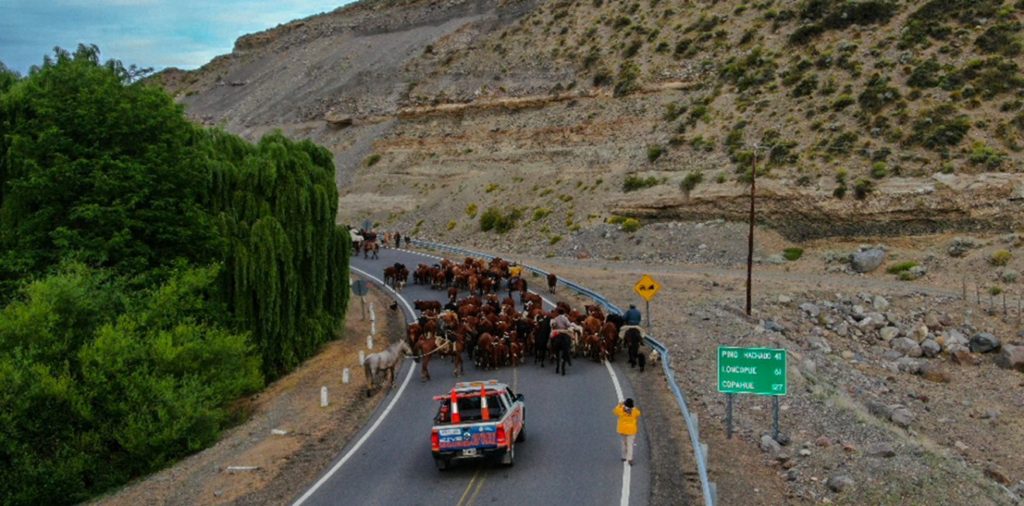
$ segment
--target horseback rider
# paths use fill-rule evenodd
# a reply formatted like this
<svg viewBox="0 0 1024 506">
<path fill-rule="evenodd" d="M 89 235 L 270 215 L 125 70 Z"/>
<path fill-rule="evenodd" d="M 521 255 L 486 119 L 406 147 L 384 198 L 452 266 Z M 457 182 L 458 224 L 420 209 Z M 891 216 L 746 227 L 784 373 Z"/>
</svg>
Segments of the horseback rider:
<svg viewBox="0 0 1024 506">
<path fill-rule="evenodd" d="M 634 304 L 630 304 L 628 310 L 623 314 L 624 326 L 640 326 L 642 319 L 641 313 Z"/>
</svg>

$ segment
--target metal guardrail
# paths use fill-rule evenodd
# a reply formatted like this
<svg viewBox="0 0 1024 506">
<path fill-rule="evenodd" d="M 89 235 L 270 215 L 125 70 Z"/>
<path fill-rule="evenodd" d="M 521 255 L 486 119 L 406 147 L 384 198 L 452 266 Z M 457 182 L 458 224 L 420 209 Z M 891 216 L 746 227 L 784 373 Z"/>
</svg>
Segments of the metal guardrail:
<svg viewBox="0 0 1024 506">
<path fill-rule="evenodd" d="M 717 490 L 715 484 L 709 481 L 707 468 L 708 446 L 700 440 L 698 418 L 689 411 L 684 394 L 675 379 L 675 374 L 667 347 L 650 335 L 644 335 L 644 340 L 659 353 L 663 370 L 667 378 L 670 389 L 675 397 L 687 427 L 696 460 L 705 506 L 714 506 L 717 502 Z M 420 247 L 490 260 L 496 257 L 490 254 L 412 238 L 411 243 Z M 602 295 L 574 282 L 559 277 L 559 282 L 580 294 L 590 298 L 602 306 L 606 311 L 622 314 L 621 309 L 609 301 Z M 523 264 L 524 268 L 536 274 L 546 277 L 549 273 L 541 269 Z"/>
</svg>

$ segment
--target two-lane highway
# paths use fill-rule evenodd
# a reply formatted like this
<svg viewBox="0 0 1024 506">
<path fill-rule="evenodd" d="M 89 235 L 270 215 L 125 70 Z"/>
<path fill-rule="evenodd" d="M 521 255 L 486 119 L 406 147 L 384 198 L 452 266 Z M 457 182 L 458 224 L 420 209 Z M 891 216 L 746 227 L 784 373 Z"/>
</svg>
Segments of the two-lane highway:
<svg viewBox="0 0 1024 506">
<path fill-rule="evenodd" d="M 407 359 L 396 379 L 395 386 L 365 427 L 336 459 L 326 473 L 296 500 L 296 504 L 313 505 L 538 505 L 561 504 L 609 505 L 646 504 L 649 498 L 648 439 L 643 427 L 637 440 L 636 466 L 622 464 L 612 409 L 621 397 L 632 397 L 632 387 L 616 365 L 608 366 L 584 359 L 574 361 L 566 376 L 555 375 L 553 367 L 540 368 L 528 360 L 526 365 L 479 372 L 467 359 L 464 377 L 454 378 L 449 360 L 431 361 L 431 382 L 420 382 L 418 365 Z M 431 397 L 448 391 L 455 381 L 499 379 L 526 396 L 526 440 L 515 447 L 515 465 L 507 468 L 492 462 L 464 463 L 442 473 L 435 468 L 430 451 L 430 428 L 438 405 Z M 412 271 L 419 263 L 435 264 L 437 259 L 403 250 L 382 249 L 378 260 L 352 259 L 353 275 L 365 274 L 378 284 L 385 266 L 401 261 Z M 407 307 L 415 300 L 445 300 L 446 293 L 411 284 L 400 294 L 409 304 L 402 304 L 409 320 L 415 317 Z"/>
</svg>

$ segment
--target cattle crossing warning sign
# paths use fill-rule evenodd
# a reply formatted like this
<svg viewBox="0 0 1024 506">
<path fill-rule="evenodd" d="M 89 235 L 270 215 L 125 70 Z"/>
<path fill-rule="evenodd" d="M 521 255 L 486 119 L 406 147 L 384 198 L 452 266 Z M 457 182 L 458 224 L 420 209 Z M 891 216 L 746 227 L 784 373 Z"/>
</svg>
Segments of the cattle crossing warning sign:
<svg viewBox="0 0 1024 506">
<path fill-rule="evenodd" d="M 643 298 L 648 302 L 657 294 L 661 287 L 661 285 L 651 277 L 648 275 L 644 275 L 634 286 L 634 290 Z"/>
</svg>

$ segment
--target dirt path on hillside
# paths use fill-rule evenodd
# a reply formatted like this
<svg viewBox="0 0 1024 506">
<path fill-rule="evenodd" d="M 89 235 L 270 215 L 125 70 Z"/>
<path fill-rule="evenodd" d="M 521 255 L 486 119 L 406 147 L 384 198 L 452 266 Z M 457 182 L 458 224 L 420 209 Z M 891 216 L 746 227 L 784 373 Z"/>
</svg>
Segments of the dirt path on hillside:
<svg viewBox="0 0 1024 506">
<path fill-rule="evenodd" d="M 321 474 L 347 443 L 361 429 L 384 395 L 379 389 L 372 398 L 366 398 L 364 375 L 358 364 L 358 352 L 365 349 L 371 321 L 360 319 L 360 300 L 354 296 L 350 302 L 343 337 L 326 345 L 323 350 L 292 373 L 271 384 L 262 392 L 244 401 L 240 409 L 251 413 L 245 422 L 227 431 L 216 445 L 187 458 L 171 467 L 135 482 L 93 502 L 105 506 L 166 505 L 218 505 L 225 504 L 270 505 L 286 504 L 295 498 Z M 366 300 L 375 306 L 378 319 L 378 336 L 374 344 L 376 350 L 382 349 L 384 338 L 395 339 L 402 336 L 405 327 L 398 314 L 386 309 L 391 300 L 372 289 Z M 320 408 L 320 386 L 328 386 L 330 405 Z M 350 383 L 343 384 L 343 370 L 347 366 L 350 370 Z M 252 469 L 232 470 L 235 466 Z"/>
</svg>

